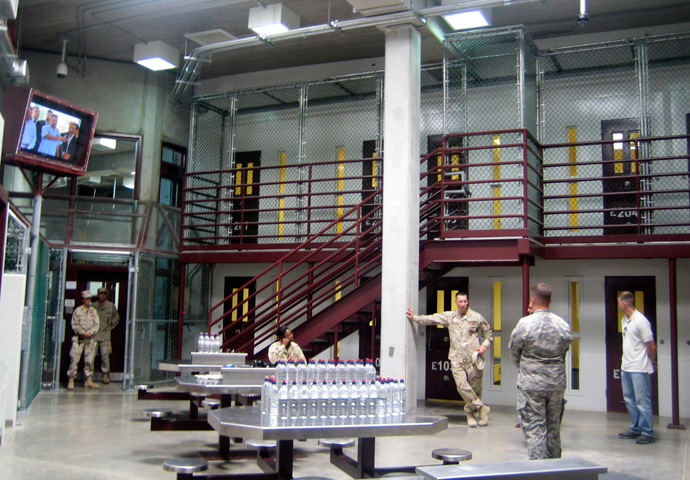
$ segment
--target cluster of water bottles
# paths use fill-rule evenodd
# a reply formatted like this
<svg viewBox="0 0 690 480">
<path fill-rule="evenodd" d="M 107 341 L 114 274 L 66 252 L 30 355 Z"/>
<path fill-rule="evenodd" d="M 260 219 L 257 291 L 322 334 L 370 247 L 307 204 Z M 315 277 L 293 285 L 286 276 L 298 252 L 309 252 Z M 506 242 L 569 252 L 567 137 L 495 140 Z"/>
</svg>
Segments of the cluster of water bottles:
<svg viewBox="0 0 690 480">
<path fill-rule="evenodd" d="M 217 335 L 212 335 L 203 332 L 199 334 L 197 346 L 197 352 L 202 353 L 220 353 L 221 351 L 222 343 L 221 338 Z"/>
<path fill-rule="evenodd" d="M 375 368 L 371 360 L 348 360 L 346 364 L 341 358 L 337 363 L 331 358 L 327 363 L 323 360 L 315 361 L 311 358 L 307 364 L 303 359 L 296 364 L 291 360 L 277 362 L 275 377 L 266 377 L 262 389 L 262 414 L 271 420 L 282 421 L 341 419 L 381 419 L 387 417 L 404 415 L 406 408 L 406 388 L 404 380 L 377 377 Z"/>
</svg>

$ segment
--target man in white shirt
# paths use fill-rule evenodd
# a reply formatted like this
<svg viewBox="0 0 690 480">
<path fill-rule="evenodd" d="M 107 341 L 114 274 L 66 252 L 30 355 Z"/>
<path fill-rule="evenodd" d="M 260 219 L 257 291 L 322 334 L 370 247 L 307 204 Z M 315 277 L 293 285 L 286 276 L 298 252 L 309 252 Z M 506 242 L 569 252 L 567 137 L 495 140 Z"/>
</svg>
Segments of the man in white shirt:
<svg viewBox="0 0 690 480">
<path fill-rule="evenodd" d="M 656 347 L 650 323 L 644 315 L 635 309 L 635 296 L 630 292 L 623 292 L 618 297 L 618 306 L 626 315 L 622 320 L 623 352 L 621 371 L 621 378 L 625 403 L 632 420 L 630 430 L 619 434 L 620 439 L 636 439 L 636 444 L 649 444 L 654 443 L 651 376 L 657 369 L 656 354 Z"/>
</svg>

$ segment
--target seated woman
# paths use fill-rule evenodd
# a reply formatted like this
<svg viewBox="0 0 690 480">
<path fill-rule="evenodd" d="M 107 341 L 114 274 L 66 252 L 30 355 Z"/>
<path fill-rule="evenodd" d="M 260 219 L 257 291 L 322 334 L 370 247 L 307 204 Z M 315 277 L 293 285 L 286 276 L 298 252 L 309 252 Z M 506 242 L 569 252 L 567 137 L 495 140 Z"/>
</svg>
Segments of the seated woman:
<svg viewBox="0 0 690 480">
<path fill-rule="evenodd" d="M 292 331 L 286 326 L 281 326 L 277 331 L 278 340 L 271 345 L 268 352 L 269 361 L 273 364 L 277 363 L 281 359 L 286 361 L 290 359 L 296 362 L 302 359 L 306 361 L 306 359 L 300 347 L 297 343 L 292 341 L 294 337 Z"/>
</svg>

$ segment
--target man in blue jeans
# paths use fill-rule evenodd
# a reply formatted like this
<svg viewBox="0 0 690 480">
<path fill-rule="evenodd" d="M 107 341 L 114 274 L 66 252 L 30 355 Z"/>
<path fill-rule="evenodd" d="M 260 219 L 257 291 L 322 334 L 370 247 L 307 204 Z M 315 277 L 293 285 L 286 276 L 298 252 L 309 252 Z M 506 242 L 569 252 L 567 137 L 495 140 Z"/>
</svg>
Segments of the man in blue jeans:
<svg viewBox="0 0 690 480">
<path fill-rule="evenodd" d="M 618 434 L 621 439 L 636 439 L 636 444 L 649 444 L 654 442 L 653 429 L 653 421 L 651 375 L 657 370 L 656 353 L 656 347 L 650 323 L 646 317 L 635 308 L 635 296 L 630 292 L 623 292 L 618 297 L 618 307 L 627 315 L 622 320 L 623 351 L 622 364 L 622 382 L 623 394 L 627 409 L 632 419 L 632 423 L 629 431 Z"/>
</svg>

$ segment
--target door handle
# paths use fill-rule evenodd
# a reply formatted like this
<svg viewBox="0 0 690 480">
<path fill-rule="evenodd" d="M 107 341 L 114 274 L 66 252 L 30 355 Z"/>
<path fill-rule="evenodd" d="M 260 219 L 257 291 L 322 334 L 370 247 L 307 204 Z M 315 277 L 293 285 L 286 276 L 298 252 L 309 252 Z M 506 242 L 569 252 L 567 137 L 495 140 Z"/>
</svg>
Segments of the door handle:
<svg viewBox="0 0 690 480">
<path fill-rule="evenodd" d="M 613 378 L 615 379 L 619 379 L 621 378 L 620 373 L 620 369 L 614 369 L 613 372 Z"/>
</svg>

